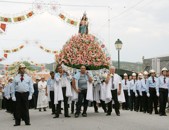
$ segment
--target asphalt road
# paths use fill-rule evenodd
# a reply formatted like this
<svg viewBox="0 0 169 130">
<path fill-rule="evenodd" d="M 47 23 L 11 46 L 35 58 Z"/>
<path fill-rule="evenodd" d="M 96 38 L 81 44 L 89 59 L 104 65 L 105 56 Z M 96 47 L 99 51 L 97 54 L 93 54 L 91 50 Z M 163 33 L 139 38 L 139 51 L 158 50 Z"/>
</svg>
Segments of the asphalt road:
<svg viewBox="0 0 169 130">
<path fill-rule="evenodd" d="M 100 109 L 100 113 L 95 113 L 93 112 L 93 108 L 89 108 L 88 111 L 88 117 L 84 117 L 74 118 L 74 115 L 70 115 L 73 117 L 69 118 L 65 118 L 64 119 L 63 114 L 57 119 L 53 119 L 53 115 L 51 115 L 51 110 L 49 109 L 48 108 L 46 112 L 40 112 L 37 110 L 30 110 L 31 126 L 25 126 L 24 122 L 22 122 L 21 126 L 17 127 L 13 127 L 14 121 L 11 114 L 7 113 L 3 110 L 0 110 L 0 130 L 169 130 L 169 113 L 167 117 L 162 117 L 153 114 L 151 115 L 138 112 L 122 111 L 121 109 L 121 116 L 117 117 L 113 111 L 112 115 L 108 117 L 104 115 L 106 114 Z"/>
</svg>

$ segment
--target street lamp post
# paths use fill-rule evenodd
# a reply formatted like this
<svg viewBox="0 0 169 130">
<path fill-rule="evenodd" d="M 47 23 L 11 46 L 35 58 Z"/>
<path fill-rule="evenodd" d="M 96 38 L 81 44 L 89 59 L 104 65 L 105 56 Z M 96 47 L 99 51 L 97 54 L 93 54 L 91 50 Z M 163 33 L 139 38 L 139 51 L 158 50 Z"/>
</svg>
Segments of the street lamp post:
<svg viewBox="0 0 169 130">
<path fill-rule="evenodd" d="M 118 73 L 120 73 L 119 68 L 120 70 L 120 51 L 122 48 L 122 44 L 123 44 L 118 38 L 117 41 L 115 43 L 116 50 L 118 51 Z"/>
</svg>

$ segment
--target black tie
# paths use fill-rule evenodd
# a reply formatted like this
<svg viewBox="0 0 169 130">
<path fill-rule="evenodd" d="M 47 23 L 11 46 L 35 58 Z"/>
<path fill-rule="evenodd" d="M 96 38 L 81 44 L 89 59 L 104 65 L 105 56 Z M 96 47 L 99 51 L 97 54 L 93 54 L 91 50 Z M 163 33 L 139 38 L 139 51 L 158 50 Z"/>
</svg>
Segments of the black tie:
<svg viewBox="0 0 169 130">
<path fill-rule="evenodd" d="M 164 85 L 166 82 L 166 78 L 164 76 Z"/>
<path fill-rule="evenodd" d="M 146 83 L 146 78 L 145 80 L 145 85 Z"/>
<path fill-rule="evenodd" d="M 112 89 L 114 89 L 114 77 L 112 75 Z"/>
</svg>

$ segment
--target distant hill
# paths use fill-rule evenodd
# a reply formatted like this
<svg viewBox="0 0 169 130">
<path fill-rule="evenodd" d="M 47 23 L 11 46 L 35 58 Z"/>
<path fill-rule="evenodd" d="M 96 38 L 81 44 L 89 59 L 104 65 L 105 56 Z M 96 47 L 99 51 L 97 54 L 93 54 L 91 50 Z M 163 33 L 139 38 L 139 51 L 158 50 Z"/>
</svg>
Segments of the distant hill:
<svg viewBox="0 0 169 130">
<path fill-rule="evenodd" d="M 142 70 L 142 66 L 143 64 L 139 62 L 138 63 L 126 62 L 122 62 L 124 61 L 120 62 L 120 68 L 126 70 L 137 72 L 143 71 Z M 55 71 L 56 65 L 55 63 L 50 63 L 52 64 L 46 64 L 46 68 L 50 70 L 53 70 L 53 67 Z M 118 68 L 118 62 L 117 61 L 113 61 L 113 65 L 117 68 Z"/>
<path fill-rule="evenodd" d="M 120 63 L 120 69 L 129 70 L 130 71 L 139 72 L 143 71 L 142 66 L 143 68 L 143 63 L 139 62 L 138 63 L 128 62 L 123 61 L 121 62 Z M 113 65 L 117 68 L 118 68 L 118 62 L 117 61 L 113 61 Z"/>
<path fill-rule="evenodd" d="M 139 62 L 137 63 L 129 62 L 121 61 L 120 64 L 120 68 L 126 70 L 137 72 L 138 72 L 142 71 L 142 66 L 143 64 Z M 56 63 L 51 63 L 49 64 L 45 64 L 46 68 L 51 71 L 54 71 L 56 67 Z M 117 61 L 113 61 L 113 65 L 117 68 L 118 68 L 118 62 Z M 37 67 L 32 65 L 31 67 L 32 67 L 37 70 L 40 70 L 40 67 Z M 2 64 L 0 64 L 0 70 L 4 69 L 4 65 Z"/>
</svg>

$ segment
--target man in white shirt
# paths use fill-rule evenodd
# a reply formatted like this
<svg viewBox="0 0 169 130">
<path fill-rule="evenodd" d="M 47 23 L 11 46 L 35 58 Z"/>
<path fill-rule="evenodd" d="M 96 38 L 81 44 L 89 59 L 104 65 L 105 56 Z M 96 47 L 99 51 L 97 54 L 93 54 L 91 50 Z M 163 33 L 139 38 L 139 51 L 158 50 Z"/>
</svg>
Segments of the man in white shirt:
<svg viewBox="0 0 169 130">
<path fill-rule="evenodd" d="M 122 105 L 122 109 L 124 110 L 128 110 L 129 108 L 129 100 L 128 91 L 130 83 L 128 79 L 128 76 L 126 72 L 124 75 L 124 79 L 122 81 L 122 87 L 124 92 L 126 103 L 125 101 Z"/>
<path fill-rule="evenodd" d="M 148 79 L 148 72 L 146 71 L 144 71 L 144 77 L 141 81 L 141 93 L 140 91 L 141 97 L 141 101 L 143 109 L 144 114 L 145 113 L 148 112 L 148 101 L 147 92 L 148 86 L 147 88 L 148 82 L 147 83 Z"/>
<path fill-rule="evenodd" d="M 165 76 L 167 76 L 167 70 L 168 72 L 167 68 L 163 68 L 161 72 L 163 73 L 161 75 L 158 79 L 158 83 L 159 83 L 157 91 L 158 94 L 159 92 L 159 103 L 160 107 L 159 105 L 160 109 L 159 112 L 160 116 L 167 116 L 165 111 L 168 97 L 169 82 L 169 78 Z"/>
<path fill-rule="evenodd" d="M 130 102 L 130 110 L 133 111 L 135 104 L 135 86 L 137 81 L 136 78 L 136 73 L 132 73 L 132 80 L 130 81 L 130 85 L 128 91 L 129 89 L 128 93 Z"/>
<path fill-rule="evenodd" d="M 111 87 L 111 91 L 112 99 L 108 104 L 108 107 L 107 116 L 110 116 L 112 111 L 112 100 L 114 101 L 114 105 L 115 111 L 117 116 L 120 116 L 119 106 L 118 95 L 122 94 L 121 93 L 121 80 L 120 76 L 115 73 L 115 67 L 113 66 L 111 66 L 109 70 L 109 73 L 107 77 L 105 83 L 108 85 L 105 87 L 110 87 L 108 86 L 110 83 Z"/>
<path fill-rule="evenodd" d="M 135 111 L 138 112 L 138 111 L 142 112 L 142 108 L 141 99 L 141 85 L 142 75 L 143 77 L 142 73 L 139 73 L 137 82 L 136 83 L 135 88 L 134 92 L 135 90 L 135 97 L 136 95 L 135 100 Z"/>
</svg>

